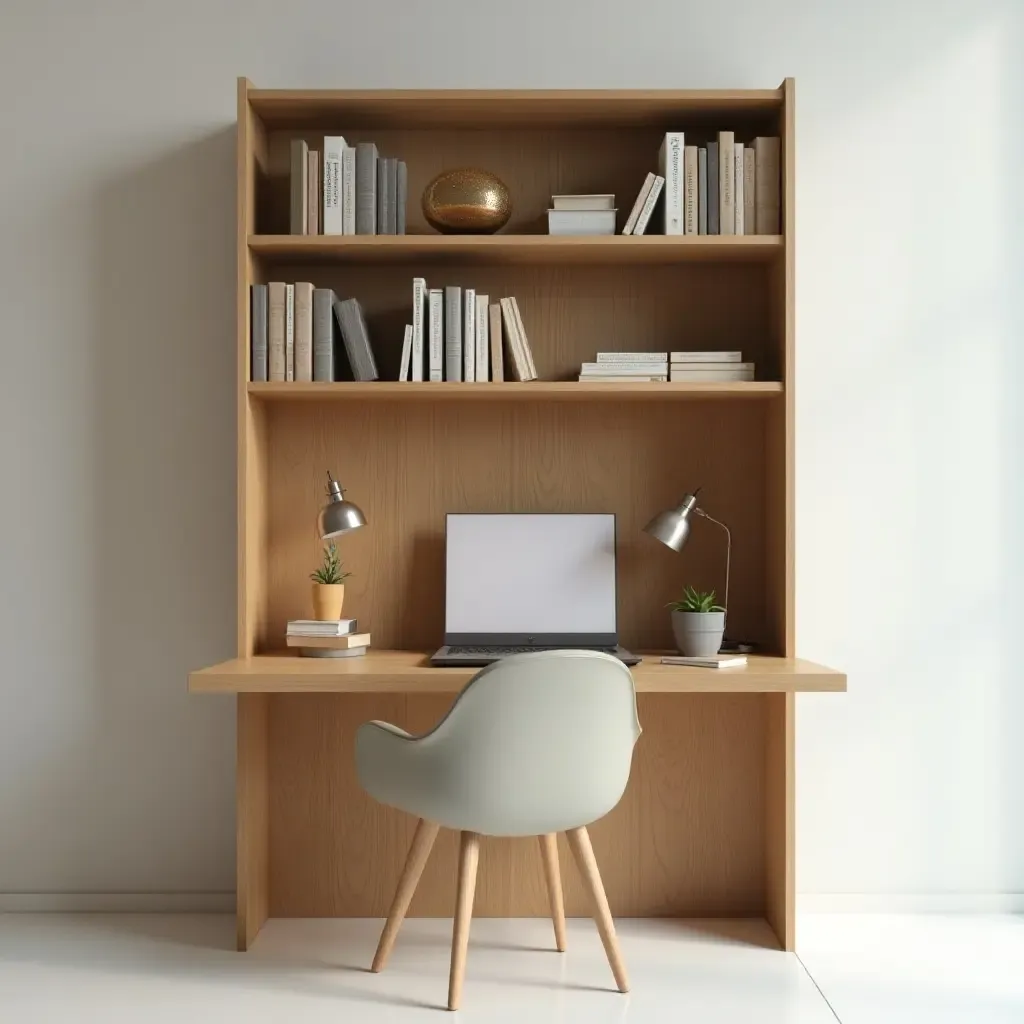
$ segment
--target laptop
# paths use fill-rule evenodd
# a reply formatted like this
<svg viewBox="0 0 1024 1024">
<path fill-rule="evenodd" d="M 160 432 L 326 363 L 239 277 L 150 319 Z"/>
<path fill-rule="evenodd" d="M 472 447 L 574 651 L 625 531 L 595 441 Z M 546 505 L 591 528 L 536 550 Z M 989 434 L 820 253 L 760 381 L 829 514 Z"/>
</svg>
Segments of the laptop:
<svg viewBox="0 0 1024 1024">
<path fill-rule="evenodd" d="M 483 666 L 515 653 L 572 648 L 606 652 L 633 666 L 641 659 L 618 645 L 616 614 L 616 527 L 614 514 L 497 514 L 448 514 L 446 521 L 446 580 L 444 645 L 429 660 L 437 667 Z"/>
</svg>

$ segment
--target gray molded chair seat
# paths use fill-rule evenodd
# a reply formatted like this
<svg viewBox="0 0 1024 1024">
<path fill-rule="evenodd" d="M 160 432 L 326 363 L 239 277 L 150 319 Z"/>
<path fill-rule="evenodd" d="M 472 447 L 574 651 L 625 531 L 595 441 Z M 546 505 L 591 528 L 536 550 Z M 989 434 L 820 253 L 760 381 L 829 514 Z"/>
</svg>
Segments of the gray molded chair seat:
<svg viewBox="0 0 1024 1024">
<path fill-rule="evenodd" d="M 566 946 L 556 834 L 564 830 L 593 902 L 594 915 L 619 989 L 627 992 L 628 982 L 586 826 L 606 814 L 619 802 L 628 781 L 633 748 L 640 734 L 633 683 L 628 668 L 609 655 L 578 650 L 519 654 L 482 669 L 464 688 L 445 717 L 428 733 L 417 738 L 388 723 L 368 722 L 357 733 L 356 758 L 360 782 L 375 799 L 420 818 L 373 964 L 375 972 L 384 967 L 440 826 L 460 831 L 459 881 L 454 927 L 448 1007 L 456 1009 L 460 998 L 475 884 L 480 835 L 539 837 L 558 950 Z"/>
</svg>

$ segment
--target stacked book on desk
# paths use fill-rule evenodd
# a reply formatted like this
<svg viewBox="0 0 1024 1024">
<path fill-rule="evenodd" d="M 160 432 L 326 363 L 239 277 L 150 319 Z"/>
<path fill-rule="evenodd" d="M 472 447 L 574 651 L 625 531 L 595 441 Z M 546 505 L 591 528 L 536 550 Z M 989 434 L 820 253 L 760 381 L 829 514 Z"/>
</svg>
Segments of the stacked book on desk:
<svg viewBox="0 0 1024 1024">
<path fill-rule="evenodd" d="M 552 195 L 552 207 L 548 212 L 549 235 L 614 235 L 616 218 L 615 196 L 611 194 L 598 195 Z"/>
<path fill-rule="evenodd" d="M 356 618 L 326 621 L 314 620 L 292 620 L 287 623 L 286 643 L 289 648 L 299 648 L 302 655 L 317 657 L 353 657 L 365 654 L 371 640 L 370 633 L 356 633 L 358 626 Z"/>
<path fill-rule="evenodd" d="M 663 352 L 636 353 L 632 352 L 598 352 L 595 362 L 586 362 L 582 364 L 578 380 L 583 381 L 613 383 L 654 382 L 664 382 L 668 380 L 669 367 L 667 353 Z"/>
<path fill-rule="evenodd" d="M 742 362 L 742 353 L 738 351 L 706 351 L 702 352 L 670 352 L 669 380 L 675 382 L 707 383 L 722 382 L 742 382 L 754 380 L 754 362 Z"/>
</svg>

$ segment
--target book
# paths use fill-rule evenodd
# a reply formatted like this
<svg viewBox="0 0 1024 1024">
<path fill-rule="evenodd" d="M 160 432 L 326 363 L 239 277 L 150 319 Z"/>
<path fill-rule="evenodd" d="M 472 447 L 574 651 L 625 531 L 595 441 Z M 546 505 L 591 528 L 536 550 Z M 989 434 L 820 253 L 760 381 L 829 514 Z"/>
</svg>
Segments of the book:
<svg viewBox="0 0 1024 1024">
<path fill-rule="evenodd" d="M 299 644 L 299 655 L 305 657 L 317 657 L 344 658 L 365 656 L 368 648 L 364 646 L 340 650 L 332 650 L 329 655 L 322 654 L 320 648 L 307 645 Z"/>
<path fill-rule="evenodd" d="M 591 195 L 552 195 L 552 209 L 560 211 L 582 211 L 615 210 L 615 196 L 611 194 L 595 194 Z"/>
<path fill-rule="evenodd" d="M 273 381 L 284 381 L 286 377 L 285 332 L 286 308 L 286 286 L 284 282 L 271 282 L 267 285 L 268 293 L 268 380 Z"/>
<path fill-rule="evenodd" d="M 674 351 L 669 354 L 669 362 L 674 363 L 694 362 L 709 363 L 740 363 L 743 354 L 739 351 L 706 351 L 686 352 Z"/>
<path fill-rule="evenodd" d="M 633 230 L 633 235 L 643 235 L 664 185 L 664 178 L 656 176 Z"/>
<path fill-rule="evenodd" d="M 397 159 L 392 157 L 381 157 L 378 162 L 378 233 L 392 235 L 397 234 Z"/>
<path fill-rule="evenodd" d="M 312 299 L 313 337 L 312 358 L 312 380 L 319 382 L 331 382 L 335 380 L 334 325 L 333 307 L 335 296 L 333 290 L 324 288 L 314 288 Z"/>
<path fill-rule="evenodd" d="M 668 356 L 666 352 L 597 352 L 596 363 L 641 362 L 659 362 L 664 363 L 668 361 Z"/>
<path fill-rule="evenodd" d="M 757 137 L 754 141 L 756 194 L 755 201 L 755 233 L 760 234 L 781 234 L 781 176 L 780 137 Z"/>
<path fill-rule="evenodd" d="M 307 197 L 306 208 L 307 212 L 306 235 L 318 235 L 320 231 L 320 164 L 317 154 L 314 152 L 309 155 L 307 162 Z"/>
<path fill-rule="evenodd" d="M 746 382 L 754 380 L 754 369 L 711 369 L 691 367 L 670 367 L 669 374 L 670 380 L 674 382 Z"/>
<path fill-rule="evenodd" d="M 462 338 L 463 360 L 463 372 L 462 379 L 466 382 L 473 383 L 476 378 L 476 294 L 474 289 L 468 288 L 464 289 Z"/>
<path fill-rule="evenodd" d="M 504 382 L 504 360 L 502 338 L 501 307 L 499 303 L 489 304 L 488 312 L 489 324 L 489 335 L 491 350 L 490 356 L 491 382 Z"/>
<path fill-rule="evenodd" d="M 660 664 L 715 669 L 720 669 L 745 666 L 747 662 L 746 655 L 716 655 L 708 657 L 690 657 L 689 656 L 663 656 Z"/>
<path fill-rule="evenodd" d="M 309 156 L 307 143 L 301 139 L 292 139 L 290 147 L 290 225 L 289 230 L 292 235 L 305 235 L 307 227 L 307 215 L 308 164 Z"/>
<path fill-rule="evenodd" d="M 719 234 L 724 235 L 733 235 L 735 230 L 735 210 L 734 206 L 735 192 L 735 150 L 734 133 L 729 131 L 721 131 L 718 136 L 719 164 Z"/>
<path fill-rule="evenodd" d="M 519 340 L 526 362 L 528 376 L 525 380 L 535 380 L 538 376 L 527 334 L 518 304 L 517 299 L 513 296 L 510 301 L 514 316 Z"/>
<path fill-rule="evenodd" d="M 754 150 L 746 147 L 743 154 L 744 164 L 743 183 L 744 213 L 744 234 L 751 235 L 756 234 L 756 159 Z"/>
<path fill-rule="evenodd" d="M 285 284 L 285 381 L 294 381 L 294 284 Z"/>
<path fill-rule="evenodd" d="M 668 361 L 654 362 L 637 362 L 604 363 L 586 362 L 581 364 L 581 373 L 597 376 L 604 374 L 626 376 L 636 374 L 664 374 L 668 372 L 669 366 Z"/>
<path fill-rule="evenodd" d="M 250 338 L 251 342 L 250 359 L 250 380 L 260 382 L 268 380 L 268 290 L 266 284 L 253 284 L 250 289 Z"/>
<path fill-rule="evenodd" d="M 500 305 L 510 359 L 509 363 L 513 378 L 517 381 L 525 381 L 529 379 L 528 366 L 523 355 L 510 298 L 501 298 Z"/>
<path fill-rule="evenodd" d="M 755 364 L 751 362 L 733 361 L 696 361 L 682 360 L 678 361 L 674 360 L 668 365 L 673 369 L 713 372 L 723 371 L 728 372 L 744 372 L 753 371 Z"/>
<path fill-rule="evenodd" d="M 742 143 L 734 143 L 734 234 L 739 235 L 744 234 L 744 217 L 745 211 L 744 188 L 744 148 Z"/>
<path fill-rule="evenodd" d="M 412 340 L 411 369 L 410 379 L 415 382 L 424 381 L 424 363 L 425 341 L 428 337 L 427 316 L 428 294 L 426 281 L 422 278 L 413 278 Z"/>
<path fill-rule="evenodd" d="M 397 165 L 396 204 L 396 235 L 406 235 L 406 214 L 408 181 L 407 170 L 407 164 L 403 161 L 399 161 Z"/>
<path fill-rule="evenodd" d="M 653 172 L 647 174 L 646 178 L 639 192 L 621 233 L 624 235 L 629 235 L 633 233 L 636 224 L 642 211 L 647 198 L 657 176 Z"/>
<path fill-rule="evenodd" d="M 406 325 L 404 331 L 403 342 L 398 380 L 401 382 L 405 382 L 409 380 L 409 374 L 411 359 L 413 329 L 412 325 Z"/>
<path fill-rule="evenodd" d="M 428 381 L 439 382 L 443 380 L 444 332 L 444 314 L 443 310 L 444 294 L 441 289 L 430 289 L 428 297 L 429 315 L 428 324 L 429 335 L 428 356 L 429 368 Z"/>
<path fill-rule="evenodd" d="M 354 633 L 358 628 L 358 619 L 350 619 L 326 620 L 291 620 L 287 622 L 286 633 L 291 635 L 314 636 L 340 636 Z"/>
<path fill-rule="evenodd" d="M 463 356 L 462 333 L 463 324 L 462 291 L 460 286 L 446 286 L 444 290 L 444 380 L 460 383 L 463 379 Z"/>
<path fill-rule="evenodd" d="M 308 282 L 298 282 L 294 285 L 295 295 L 294 358 L 294 380 L 301 382 L 313 381 L 313 284 Z"/>
<path fill-rule="evenodd" d="M 362 141 L 355 148 L 355 233 L 372 235 L 377 233 L 377 188 L 378 182 L 377 169 L 378 157 L 376 144 Z"/>
<path fill-rule="evenodd" d="M 354 235 L 356 231 L 356 152 L 354 147 L 345 146 L 342 152 L 341 167 L 342 208 L 343 228 L 343 235 Z"/>
<path fill-rule="evenodd" d="M 698 235 L 708 235 L 708 174 L 707 149 L 702 147 L 698 149 L 698 183 L 697 187 L 698 203 Z"/>
<path fill-rule="evenodd" d="M 343 300 L 335 299 L 334 310 L 345 350 L 354 381 L 374 381 L 378 379 L 378 373 L 361 304 L 357 299 L 351 298 Z"/>
<path fill-rule="evenodd" d="M 322 231 L 324 235 L 340 235 L 344 233 L 342 174 L 342 162 L 346 141 L 343 136 L 325 136 L 323 144 L 322 175 Z"/>
<path fill-rule="evenodd" d="M 579 382 L 620 383 L 662 383 L 667 382 L 668 378 L 666 374 L 615 375 L 603 375 L 581 374 L 577 377 Z"/>
<path fill-rule="evenodd" d="M 685 207 L 684 132 L 667 132 L 664 137 L 658 156 L 658 173 L 664 180 L 663 230 L 665 235 L 681 235 L 685 233 Z"/>
<path fill-rule="evenodd" d="M 548 214 L 548 235 L 614 235 L 617 210 L 561 210 L 549 209 Z"/>
<path fill-rule="evenodd" d="M 707 202 L 708 220 L 708 234 L 715 235 L 720 234 L 720 179 L 718 154 L 719 150 L 717 141 L 707 143 L 707 172 L 708 194 Z"/>
<path fill-rule="evenodd" d="M 475 299 L 476 313 L 476 326 L 475 331 L 476 343 L 475 376 L 476 382 L 485 383 L 489 380 L 488 366 L 490 357 L 489 326 L 489 317 L 488 313 L 489 301 L 489 296 L 485 294 L 477 294 Z"/>
<path fill-rule="evenodd" d="M 696 146 L 685 146 L 684 154 L 684 234 L 693 235 L 698 234 L 698 158 Z"/>
<path fill-rule="evenodd" d="M 299 647 L 340 650 L 350 650 L 356 648 L 366 649 L 370 644 L 370 633 L 358 633 L 343 635 L 325 635 L 313 636 L 293 634 L 289 632 L 286 636 L 286 646 L 291 647 Z"/>
</svg>

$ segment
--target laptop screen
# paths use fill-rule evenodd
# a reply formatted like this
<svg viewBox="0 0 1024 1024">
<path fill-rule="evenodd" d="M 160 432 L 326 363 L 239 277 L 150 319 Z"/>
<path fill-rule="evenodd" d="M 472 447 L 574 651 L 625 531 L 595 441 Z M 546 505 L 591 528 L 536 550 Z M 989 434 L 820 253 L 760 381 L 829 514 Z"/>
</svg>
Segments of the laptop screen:
<svg viewBox="0 0 1024 1024">
<path fill-rule="evenodd" d="M 446 554 L 446 643 L 494 642 L 615 644 L 616 610 L 615 516 L 611 514 L 448 514 L 447 519 Z"/>
</svg>

